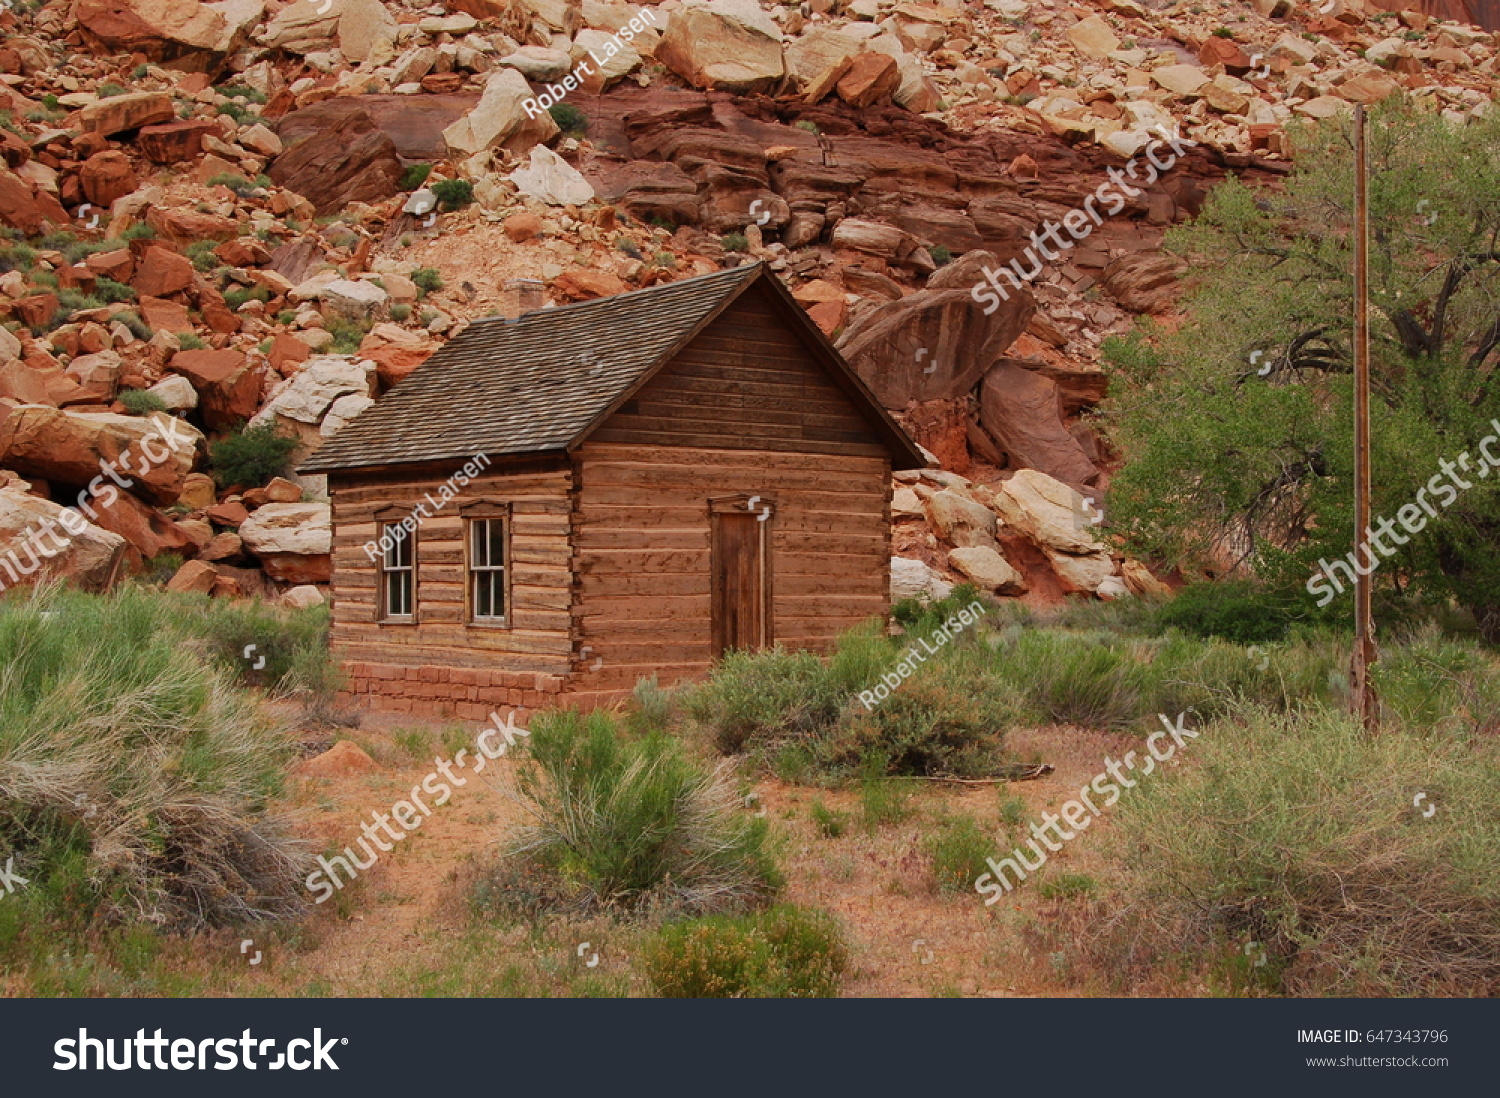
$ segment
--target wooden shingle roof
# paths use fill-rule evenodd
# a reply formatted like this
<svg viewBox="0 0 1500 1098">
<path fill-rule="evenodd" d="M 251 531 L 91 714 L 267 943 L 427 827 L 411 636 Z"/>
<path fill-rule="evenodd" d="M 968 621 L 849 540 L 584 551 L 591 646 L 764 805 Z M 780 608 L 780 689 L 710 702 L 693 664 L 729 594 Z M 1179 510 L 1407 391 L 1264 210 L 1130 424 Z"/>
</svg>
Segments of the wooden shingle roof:
<svg viewBox="0 0 1500 1098">
<path fill-rule="evenodd" d="M 783 301 L 789 321 L 802 329 L 844 390 L 870 417 L 892 451 L 895 468 L 921 467 L 922 460 L 913 443 L 878 403 L 772 273 L 757 263 L 605 298 L 526 313 L 519 317 L 478 319 L 437 351 L 376 404 L 338 432 L 300 466 L 299 473 L 315 473 L 466 460 L 478 454 L 521 455 L 569 451 L 748 287 L 763 278 Z"/>
</svg>

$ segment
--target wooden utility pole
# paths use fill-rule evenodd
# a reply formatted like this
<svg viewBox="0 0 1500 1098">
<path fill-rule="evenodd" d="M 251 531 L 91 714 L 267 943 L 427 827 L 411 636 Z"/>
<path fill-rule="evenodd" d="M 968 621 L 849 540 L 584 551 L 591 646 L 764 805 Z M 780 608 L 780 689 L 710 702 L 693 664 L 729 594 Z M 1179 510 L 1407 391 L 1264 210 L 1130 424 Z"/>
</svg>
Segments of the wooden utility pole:
<svg viewBox="0 0 1500 1098">
<path fill-rule="evenodd" d="M 1354 558 L 1355 566 L 1355 643 L 1352 664 L 1353 707 L 1366 731 L 1374 731 L 1377 724 L 1377 700 L 1370 678 L 1370 667 L 1376 660 L 1372 606 L 1372 591 L 1375 560 L 1369 546 L 1371 477 L 1369 332 L 1368 327 L 1368 228 L 1366 118 L 1364 105 L 1356 105 L 1354 112 L 1355 190 L 1354 231 L 1355 511 Z M 1361 573 L 1359 563 L 1368 552 L 1369 575 Z"/>
</svg>

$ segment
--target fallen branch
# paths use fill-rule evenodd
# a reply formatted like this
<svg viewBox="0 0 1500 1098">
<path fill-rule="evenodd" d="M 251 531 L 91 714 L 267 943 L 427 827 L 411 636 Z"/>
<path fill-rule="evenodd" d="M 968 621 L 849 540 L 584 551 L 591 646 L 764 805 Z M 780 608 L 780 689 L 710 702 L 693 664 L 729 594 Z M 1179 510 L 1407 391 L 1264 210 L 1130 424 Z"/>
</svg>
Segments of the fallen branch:
<svg viewBox="0 0 1500 1098">
<path fill-rule="evenodd" d="M 1055 769 L 1052 764 L 1018 764 L 1002 768 L 1001 776 L 981 779 L 969 779 L 941 776 L 893 775 L 889 777 L 900 780 L 917 780 L 945 782 L 970 785 L 989 785 L 1038 779 L 1052 773 Z"/>
</svg>

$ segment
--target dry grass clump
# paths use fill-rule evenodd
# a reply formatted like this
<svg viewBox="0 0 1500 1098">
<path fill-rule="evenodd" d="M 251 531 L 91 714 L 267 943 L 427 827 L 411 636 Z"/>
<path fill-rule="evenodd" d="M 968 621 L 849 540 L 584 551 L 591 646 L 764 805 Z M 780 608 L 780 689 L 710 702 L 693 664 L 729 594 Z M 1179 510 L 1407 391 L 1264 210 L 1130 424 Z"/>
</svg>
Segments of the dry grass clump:
<svg viewBox="0 0 1500 1098">
<path fill-rule="evenodd" d="M 1141 783 L 1121 800 L 1111 838 L 1119 869 L 1107 920 L 1093 946 L 1097 958 L 1117 972 L 1143 974 L 1194 950 L 1236 956 L 1262 948 L 1267 962 L 1248 974 L 1269 990 L 1298 995 L 1494 995 L 1500 992 L 1500 747 L 1492 737 L 1426 736 L 1392 729 L 1368 737 L 1344 714 L 1311 711 L 1285 714 L 1255 713 L 1210 724 L 1190 747 L 1191 763 Z"/>
<path fill-rule="evenodd" d="M 128 587 L 106 597 L 49 589 L 0 603 L 0 846 L 30 883 L 23 894 L 43 918 L 89 918 L 188 929 L 291 914 L 299 910 L 300 851 L 266 810 L 294 745 L 212 661 L 183 642 L 187 632 L 176 604 L 144 589 Z"/>
</svg>

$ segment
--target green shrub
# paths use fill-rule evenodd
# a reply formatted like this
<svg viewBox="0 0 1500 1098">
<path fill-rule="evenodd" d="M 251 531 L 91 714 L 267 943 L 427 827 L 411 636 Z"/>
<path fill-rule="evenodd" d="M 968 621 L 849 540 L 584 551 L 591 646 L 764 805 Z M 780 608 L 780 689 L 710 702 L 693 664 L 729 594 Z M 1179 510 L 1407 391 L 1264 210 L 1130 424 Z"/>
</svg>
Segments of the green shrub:
<svg viewBox="0 0 1500 1098">
<path fill-rule="evenodd" d="M 904 782 L 885 777 L 884 761 L 876 757 L 868 761 L 860 780 L 860 801 L 862 813 L 861 821 L 865 830 L 873 834 L 882 827 L 901 822 L 911 815 L 910 790 Z"/>
<path fill-rule="evenodd" d="M 183 565 L 184 559 L 180 554 L 168 552 L 158 554 L 145 562 L 145 569 L 140 578 L 143 583 L 160 586 L 169 581 Z"/>
<path fill-rule="evenodd" d="M 126 409 L 129 414 L 136 415 L 145 415 L 152 412 L 165 412 L 167 408 L 166 404 L 158 395 L 144 390 L 134 389 L 124 389 L 119 392 L 116 398 Z"/>
<path fill-rule="evenodd" d="M 398 303 L 389 306 L 389 313 L 391 320 L 397 323 L 402 323 L 409 319 L 412 312 L 412 306 L 404 303 Z"/>
<path fill-rule="evenodd" d="M 443 288 L 443 280 L 440 272 L 437 268 L 425 267 L 412 270 L 409 277 L 423 295 L 439 291 Z"/>
<path fill-rule="evenodd" d="M 563 101 L 548 108 L 551 117 L 565 135 L 583 136 L 587 131 L 588 123 L 585 115 L 579 108 Z"/>
<path fill-rule="evenodd" d="M 847 818 L 845 814 L 828 808 L 820 799 L 815 799 L 811 806 L 810 814 L 820 835 L 825 838 L 837 838 L 842 836 L 847 828 Z"/>
<path fill-rule="evenodd" d="M 216 481 L 222 486 L 261 487 L 277 476 L 283 476 L 289 469 L 291 458 L 298 445 L 298 439 L 271 420 L 239 429 L 209 446 L 211 468 Z"/>
<path fill-rule="evenodd" d="M 1310 603 L 1302 591 L 1266 589 L 1249 582 L 1217 581 L 1194 584 L 1184 588 L 1158 610 L 1158 619 L 1164 627 L 1175 627 L 1197 636 L 1216 637 L 1247 644 L 1282 640 L 1294 624 L 1310 620 Z"/>
<path fill-rule="evenodd" d="M 95 279 L 94 295 L 102 301 L 108 304 L 114 304 L 134 300 L 136 296 L 135 291 L 129 286 L 109 278 L 101 276 Z"/>
<path fill-rule="evenodd" d="M 237 286 L 226 291 L 223 296 L 226 306 L 232 310 L 237 310 L 249 301 L 269 302 L 270 298 L 270 291 L 264 286 L 245 287 Z"/>
<path fill-rule="evenodd" d="M 818 135 L 822 132 L 815 121 L 804 119 L 794 123 L 795 127 L 811 134 Z"/>
<path fill-rule="evenodd" d="M 16 243 L 0 250 L 0 271 L 6 272 L 15 270 L 26 271 L 30 270 L 36 262 L 37 254 L 35 249 L 23 243 Z"/>
<path fill-rule="evenodd" d="M 1144 780 L 1120 800 L 1107 842 L 1116 859 L 1114 918 L 1094 944 L 1100 959 L 1125 981 L 1147 966 L 1176 966 L 1181 951 L 1238 953 L 1246 941 L 1258 942 L 1268 958 L 1264 975 L 1275 990 L 1297 996 L 1493 996 L 1500 992 L 1500 754 L 1492 737 L 1469 739 L 1387 729 L 1370 737 L 1344 713 L 1307 711 L 1280 715 L 1253 712 L 1205 725 L 1187 747 L 1194 764 Z"/>
<path fill-rule="evenodd" d="M 513 833 L 499 871 L 482 885 L 490 907 L 533 914 L 551 910 L 635 909 L 647 906 L 692 913 L 720 912 L 758 904 L 780 887 L 779 876 L 765 849 L 766 823 L 749 815 L 725 764 L 710 767 L 689 758 L 678 740 L 655 732 L 635 741 L 621 737 L 611 714 L 560 710 L 536 715 L 517 768 L 517 790 L 534 823 Z"/>
<path fill-rule="evenodd" d="M 6 903 L 29 908 L 22 935 L 52 935 L 54 923 L 71 927 L 119 921 L 188 929 L 300 912 L 302 857 L 267 808 L 295 745 L 192 646 L 193 630 L 206 599 L 177 600 L 128 584 L 106 596 L 50 588 L 0 602 L 0 658 L 7 671 L 0 689 L 0 848 L 14 853 L 16 868 L 31 884 Z"/>
<path fill-rule="evenodd" d="M 473 184 L 467 180 L 454 179 L 439 181 L 430 188 L 439 201 L 440 208 L 445 211 L 454 211 L 469 205 L 473 200 Z"/>
<path fill-rule="evenodd" d="M 111 320 L 125 325 L 137 339 L 148 340 L 152 338 L 153 332 L 151 328 L 138 313 L 133 310 L 123 310 L 113 314 Z"/>
<path fill-rule="evenodd" d="M 827 914 L 784 904 L 753 915 L 736 918 L 713 916 L 666 925 L 648 941 L 642 953 L 647 976 L 660 996 L 674 998 L 835 998 L 850 958 L 837 923 Z"/>
<path fill-rule="evenodd" d="M 216 114 L 230 117 L 238 125 L 242 125 L 256 118 L 256 114 L 247 107 L 237 102 L 230 102 L 219 104 L 216 108 Z"/>
<path fill-rule="evenodd" d="M 953 258 L 951 250 L 943 245 L 935 245 L 928 249 L 930 257 L 938 267 L 942 267 L 951 262 Z"/>
<path fill-rule="evenodd" d="M 224 86 L 218 86 L 214 89 L 219 95 L 230 98 L 241 99 L 254 104 L 265 104 L 268 100 L 264 93 L 256 89 L 240 85 L 228 85 Z"/>
<path fill-rule="evenodd" d="M 744 233 L 731 233 L 722 237 L 721 242 L 725 251 L 732 253 L 742 253 L 748 251 L 749 247 L 748 239 Z"/>
<path fill-rule="evenodd" d="M 206 348 L 207 344 L 195 332 L 187 331 L 175 334 L 181 350 L 201 350 Z"/>
<path fill-rule="evenodd" d="M 122 235 L 122 239 L 127 242 L 138 239 L 153 239 L 156 234 L 155 229 L 147 223 L 139 222 L 126 229 Z"/>
<path fill-rule="evenodd" d="M 939 890 L 946 892 L 967 893 L 973 890 L 975 880 L 986 872 L 988 858 L 994 855 L 996 847 L 995 837 L 986 833 L 972 816 L 959 815 L 943 819 L 936 830 L 924 839 L 925 850 L 932 862 L 935 882 Z"/>
<path fill-rule="evenodd" d="M 369 331 L 371 326 L 369 322 L 356 320 L 351 318 L 335 317 L 327 322 L 326 330 L 334 337 L 328 346 L 329 352 L 336 354 L 353 354 L 357 352 L 365 336 Z"/>
<path fill-rule="evenodd" d="M 189 244 L 185 250 L 185 255 L 192 261 L 193 265 L 198 271 L 206 273 L 215 269 L 222 264 L 214 253 L 216 242 L 212 240 L 200 240 Z"/>
<path fill-rule="evenodd" d="M 734 651 L 726 654 L 705 682 L 684 692 L 683 710 L 707 732 L 716 751 L 722 754 L 748 752 L 767 762 L 786 747 L 808 747 L 834 725 L 847 697 L 827 665 L 811 652 L 788 652 L 779 647 L 761 653 Z"/>
<path fill-rule="evenodd" d="M 634 259 L 640 260 L 644 258 L 643 254 L 639 247 L 628 237 L 622 235 L 616 239 L 615 246 L 619 251 Z"/>
<path fill-rule="evenodd" d="M 97 97 L 102 98 L 118 96 L 127 93 L 127 89 L 121 85 L 111 82 L 107 82 L 97 87 L 96 92 Z"/>
<path fill-rule="evenodd" d="M 413 163 L 405 166 L 399 185 L 402 191 L 414 191 L 422 187 L 434 167 L 431 163 Z"/>
</svg>

